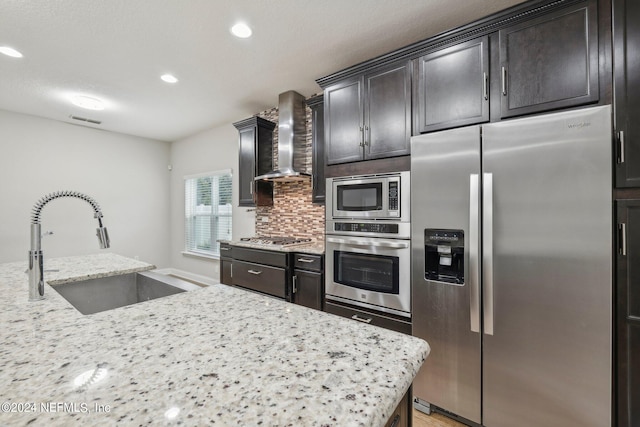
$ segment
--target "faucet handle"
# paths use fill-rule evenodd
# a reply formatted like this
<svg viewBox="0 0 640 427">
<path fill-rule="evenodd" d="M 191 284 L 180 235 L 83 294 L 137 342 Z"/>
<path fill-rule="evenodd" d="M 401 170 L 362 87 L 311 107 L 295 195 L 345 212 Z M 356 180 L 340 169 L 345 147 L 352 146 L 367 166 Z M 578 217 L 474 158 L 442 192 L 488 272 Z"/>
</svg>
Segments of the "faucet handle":
<svg viewBox="0 0 640 427">
<path fill-rule="evenodd" d="M 46 231 L 41 234 L 41 238 L 49 235 L 53 235 L 55 233 L 52 231 Z"/>
</svg>

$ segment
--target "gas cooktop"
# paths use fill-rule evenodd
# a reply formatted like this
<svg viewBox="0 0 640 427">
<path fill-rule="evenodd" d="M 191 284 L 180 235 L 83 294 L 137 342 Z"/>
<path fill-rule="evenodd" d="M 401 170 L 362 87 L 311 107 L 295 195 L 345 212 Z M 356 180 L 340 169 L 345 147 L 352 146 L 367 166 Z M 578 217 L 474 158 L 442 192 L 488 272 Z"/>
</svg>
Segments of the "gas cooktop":
<svg viewBox="0 0 640 427">
<path fill-rule="evenodd" d="M 260 237 L 256 237 L 242 238 L 239 240 L 242 242 L 272 247 L 286 247 L 305 244 L 311 242 L 311 238 L 305 238 L 270 236 L 264 236 Z"/>
</svg>

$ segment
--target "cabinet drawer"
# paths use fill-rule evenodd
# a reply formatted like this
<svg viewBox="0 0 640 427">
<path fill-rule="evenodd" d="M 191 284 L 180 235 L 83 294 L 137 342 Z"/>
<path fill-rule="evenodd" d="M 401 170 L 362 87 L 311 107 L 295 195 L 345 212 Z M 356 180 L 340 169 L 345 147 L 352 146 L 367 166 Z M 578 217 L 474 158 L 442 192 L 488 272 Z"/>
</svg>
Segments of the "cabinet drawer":
<svg viewBox="0 0 640 427">
<path fill-rule="evenodd" d="M 325 303 L 325 311 L 334 314 L 372 325 L 411 335 L 411 324 L 410 322 L 397 319 L 381 314 L 376 314 L 372 312 L 336 304 L 327 300 Z"/>
<path fill-rule="evenodd" d="M 257 264 L 234 260 L 233 265 L 233 284 L 239 286 L 282 298 L 286 298 L 286 270 L 283 268 L 266 266 L 261 264 Z"/>
<path fill-rule="evenodd" d="M 288 265 L 287 259 L 289 254 L 285 252 L 273 251 L 248 248 L 237 246 L 233 247 L 233 256 L 234 260 L 238 260 L 286 268 Z"/>
<path fill-rule="evenodd" d="M 220 243 L 220 258 L 225 259 L 231 259 L 233 256 L 233 248 L 230 244 L 226 243 Z"/>
<path fill-rule="evenodd" d="M 322 255 L 315 255 L 300 253 L 294 253 L 294 258 L 293 263 L 295 269 L 300 269 L 321 272 L 323 271 L 322 259 Z"/>
</svg>

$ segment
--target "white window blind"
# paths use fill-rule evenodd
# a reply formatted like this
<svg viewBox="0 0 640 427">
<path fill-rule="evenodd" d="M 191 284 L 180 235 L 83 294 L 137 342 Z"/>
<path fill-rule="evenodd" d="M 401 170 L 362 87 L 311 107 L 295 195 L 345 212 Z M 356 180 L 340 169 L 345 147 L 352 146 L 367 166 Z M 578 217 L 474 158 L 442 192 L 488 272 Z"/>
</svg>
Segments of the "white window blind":
<svg viewBox="0 0 640 427">
<path fill-rule="evenodd" d="M 232 234 L 232 181 L 231 170 L 224 170 L 185 177 L 185 252 L 194 254 L 219 257 L 219 240 L 231 240 Z"/>
</svg>

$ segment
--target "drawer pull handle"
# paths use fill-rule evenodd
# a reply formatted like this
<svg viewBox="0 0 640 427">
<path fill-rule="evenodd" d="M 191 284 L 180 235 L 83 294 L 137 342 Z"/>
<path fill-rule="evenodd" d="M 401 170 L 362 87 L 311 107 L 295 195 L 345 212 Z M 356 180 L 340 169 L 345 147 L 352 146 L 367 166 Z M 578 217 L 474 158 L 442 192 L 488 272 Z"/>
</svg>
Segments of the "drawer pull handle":
<svg viewBox="0 0 640 427">
<path fill-rule="evenodd" d="M 220 250 L 224 251 L 228 251 L 232 248 L 223 247 L 220 247 Z"/>
<path fill-rule="evenodd" d="M 372 319 L 373 318 L 363 318 L 359 316 L 356 314 L 354 314 L 351 318 L 354 320 L 364 323 L 368 324 L 371 323 Z"/>
<path fill-rule="evenodd" d="M 315 261 L 312 259 L 298 258 L 297 260 L 298 262 L 307 263 L 312 263 Z"/>
<path fill-rule="evenodd" d="M 397 427 L 399 425 L 400 421 L 401 418 L 399 414 L 397 415 L 396 415 L 390 427 Z"/>
<path fill-rule="evenodd" d="M 259 275 L 263 272 L 262 271 L 248 270 L 248 273 L 255 275 Z"/>
</svg>

